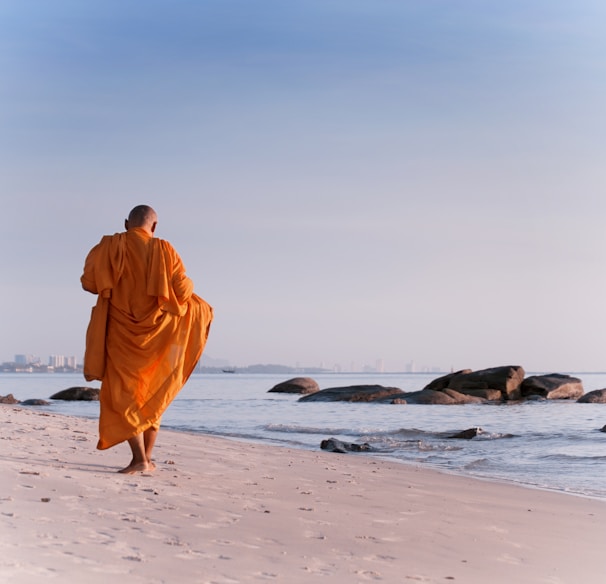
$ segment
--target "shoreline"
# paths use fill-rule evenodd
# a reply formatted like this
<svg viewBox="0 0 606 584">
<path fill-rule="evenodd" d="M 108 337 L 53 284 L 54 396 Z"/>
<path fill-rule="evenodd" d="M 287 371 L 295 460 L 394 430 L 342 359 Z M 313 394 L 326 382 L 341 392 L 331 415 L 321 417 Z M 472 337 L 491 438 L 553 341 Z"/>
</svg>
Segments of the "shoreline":
<svg viewBox="0 0 606 584">
<path fill-rule="evenodd" d="M 455 469 L 448 469 L 425 462 L 413 462 L 381 453 L 369 451 L 359 452 L 353 452 L 345 454 L 335 453 L 335 456 L 349 456 L 369 458 L 397 465 L 401 465 L 414 471 L 427 471 L 441 475 L 458 477 L 486 483 L 559 494 L 566 496 L 576 497 L 606 503 L 606 496 L 601 496 L 575 491 L 539 485 L 505 478 L 476 475 L 469 474 Z M 178 429 L 166 427 L 161 429 L 162 432 L 172 432 L 189 435 L 193 437 L 198 436 L 230 441 L 238 443 L 262 446 L 267 446 L 271 448 L 285 448 L 292 451 L 300 451 L 312 453 L 321 451 L 319 447 L 315 449 L 307 446 L 289 446 L 266 442 L 261 439 L 249 439 L 236 436 L 226 436 L 183 429 Z"/>
<path fill-rule="evenodd" d="M 156 449 L 156 472 L 122 476 L 114 472 L 128 462 L 128 446 L 122 445 L 106 451 L 96 451 L 96 420 L 4 405 L 0 410 L 2 485 L 0 520 L 3 530 L 0 579 L 25 584 L 45 578 L 59 582 L 81 579 L 90 584 L 105 582 L 113 575 L 128 583 L 193 582 L 197 583 L 310 582 L 314 577 L 327 582 L 404 582 L 519 583 L 597 584 L 603 581 L 602 547 L 606 520 L 606 501 L 584 495 L 455 474 L 381 458 L 298 449 L 168 429 L 161 430 Z"/>
</svg>

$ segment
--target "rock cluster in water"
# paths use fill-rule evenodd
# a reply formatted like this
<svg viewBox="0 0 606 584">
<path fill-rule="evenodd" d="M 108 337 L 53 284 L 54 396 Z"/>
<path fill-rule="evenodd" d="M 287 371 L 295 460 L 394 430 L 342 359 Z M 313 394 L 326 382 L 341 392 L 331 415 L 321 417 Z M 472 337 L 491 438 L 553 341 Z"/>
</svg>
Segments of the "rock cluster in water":
<svg viewBox="0 0 606 584">
<path fill-rule="evenodd" d="M 420 391 L 407 392 L 397 387 L 385 387 L 381 385 L 357 385 L 329 388 L 320 390 L 317 383 L 311 378 L 295 378 L 276 385 L 269 391 L 305 394 L 298 401 L 326 401 L 367 402 L 401 404 L 431 404 L 450 405 L 476 403 L 514 402 L 544 400 L 574 400 L 580 403 L 606 403 L 606 389 L 593 391 L 585 394 L 581 379 L 569 375 L 555 373 L 526 377 L 523 367 L 517 366 L 501 366 L 475 371 L 467 369 L 451 373 L 435 379 Z"/>
<path fill-rule="evenodd" d="M 49 399 L 63 400 L 68 401 L 99 401 L 100 389 L 87 387 L 71 387 L 53 394 Z M 0 404 L 18 404 L 24 406 L 41 406 L 50 405 L 50 402 L 40 399 L 28 399 L 21 401 L 16 399 L 11 393 L 6 396 L 0 396 Z"/>
</svg>

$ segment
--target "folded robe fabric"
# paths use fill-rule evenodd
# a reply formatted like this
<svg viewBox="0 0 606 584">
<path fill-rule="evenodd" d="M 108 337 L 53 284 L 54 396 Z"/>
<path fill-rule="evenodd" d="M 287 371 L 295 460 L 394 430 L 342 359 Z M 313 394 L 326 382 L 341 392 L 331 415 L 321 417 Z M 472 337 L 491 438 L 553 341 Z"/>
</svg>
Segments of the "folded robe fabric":
<svg viewBox="0 0 606 584">
<path fill-rule="evenodd" d="M 84 357 L 83 372 L 84 376 L 87 381 L 98 380 L 102 380 L 105 370 L 106 355 L 105 344 L 105 337 L 106 333 L 109 307 L 109 291 L 105 291 L 108 295 L 99 294 L 96 305 L 92 308 L 90 320 L 86 334 L 86 345 Z"/>
<path fill-rule="evenodd" d="M 100 296 L 94 311 L 98 310 L 101 303 L 106 302 L 107 316 L 89 324 L 85 357 L 85 373 L 88 379 L 101 379 L 98 449 L 107 449 L 153 427 L 159 427 L 162 414 L 189 378 L 204 349 L 213 316 L 212 308 L 193 292 L 193 283 L 186 275 L 182 260 L 169 242 L 151 236 L 141 228 L 131 228 L 126 232 L 104 237 L 87 255 L 81 281 L 84 289 Z"/>
</svg>

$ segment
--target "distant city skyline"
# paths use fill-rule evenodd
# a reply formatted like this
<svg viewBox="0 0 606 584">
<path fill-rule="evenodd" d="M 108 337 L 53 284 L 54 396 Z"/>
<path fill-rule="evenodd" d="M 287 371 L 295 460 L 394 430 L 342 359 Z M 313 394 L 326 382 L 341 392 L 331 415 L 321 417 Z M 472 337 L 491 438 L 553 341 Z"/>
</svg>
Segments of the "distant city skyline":
<svg viewBox="0 0 606 584">
<path fill-rule="evenodd" d="M 78 361 L 76 356 L 70 355 L 71 356 L 56 354 L 48 355 L 47 364 L 51 366 L 74 366 L 81 361 Z M 29 353 L 16 353 L 14 356 L 13 362 L 20 364 L 30 364 L 44 361 L 40 356 Z"/>
<path fill-rule="evenodd" d="M 234 363 L 228 359 L 203 355 L 199 366 L 206 366 L 218 368 L 244 368 L 257 365 L 265 364 L 291 367 L 295 370 L 299 370 L 317 368 L 315 369 L 339 372 L 374 372 L 378 373 L 389 372 L 423 372 L 438 373 L 444 371 L 438 366 L 417 366 L 414 361 L 409 361 L 403 369 L 398 371 L 390 371 L 385 369 L 383 358 L 376 359 L 374 365 L 366 362 L 358 364 L 351 361 L 347 367 L 340 364 L 329 364 L 321 361 L 317 364 L 305 363 L 279 363 L 273 360 L 256 363 Z M 60 368 L 77 369 L 82 367 L 82 358 L 56 354 L 49 355 L 46 360 L 42 357 L 31 353 L 15 353 L 12 360 L 6 359 L 2 360 L 2 365 L 6 366 L 12 364 L 25 366 L 30 365 L 41 365 L 52 368 Z"/>
<path fill-rule="evenodd" d="M 403 368 L 385 369 L 383 358 L 376 359 L 372 365 L 369 361 L 351 362 L 346 366 L 336 363 L 329 363 L 321 360 L 317 363 L 285 362 L 269 359 L 253 362 L 241 362 L 237 363 L 227 358 L 217 358 L 204 354 L 196 369 L 241 370 L 268 367 L 284 367 L 289 368 L 293 371 L 327 371 L 337 373 L 428 373 L 443 374 L 455 371 L 455 369 L 433 365 L 421 365 L 412 360 L 407 362 Z M 5 371 L 8 365 L 33 365 L 38 364 L 45 368 L 69 369 L 77 371 L 81 370 L 83 359 L 78 357 L 55 354 L 48 355 L 46 359 L 30 353 L 15 353 L 12 359 L 0 359 L 0 365 Z M 553 370 L 529 369 L 520 363 L 495 362 L 474 370 L 510 365 L 518 365 L 523 367 L 527 373 L 600 373 L 606 370 L 596 369 L 565 369 Z"/>
</svg>

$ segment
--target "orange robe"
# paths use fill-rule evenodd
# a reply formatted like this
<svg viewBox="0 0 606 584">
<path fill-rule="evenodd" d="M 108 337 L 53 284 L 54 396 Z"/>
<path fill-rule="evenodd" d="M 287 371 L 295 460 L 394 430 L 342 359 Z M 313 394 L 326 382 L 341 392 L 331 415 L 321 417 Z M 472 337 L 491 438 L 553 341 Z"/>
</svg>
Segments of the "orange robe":
<svg viewBox="0 0 606 584">
<path fill-rule="evenodd" d="M 101 380 L 98 449 L 107 449 L 153 427 L 158 428 L 163 413 L 191 375 L 204 349 L 213 315 L 212 308 L 202 299 L 193 293 L 193 283 L 186 275 L 182 260 L 169 242 L 151 236 L 140 228 L 132 228 L 126 232 L 104 237 L 87 255 L 81 281 L 84 289 L 99 296 L 95 310 L 100 310 L 102 303 L 106 303 L 107 321 L 91 321 L 87 335 L 87 350 L 85 356 L 85 378 Z M 104 365 L 87 371 L 87 361 L 92 363 L 95 358 Z"/>
</svg>

